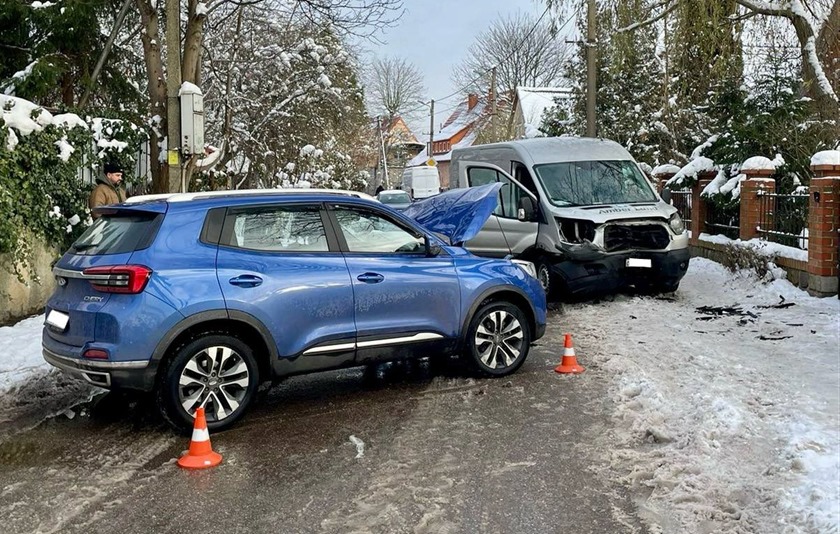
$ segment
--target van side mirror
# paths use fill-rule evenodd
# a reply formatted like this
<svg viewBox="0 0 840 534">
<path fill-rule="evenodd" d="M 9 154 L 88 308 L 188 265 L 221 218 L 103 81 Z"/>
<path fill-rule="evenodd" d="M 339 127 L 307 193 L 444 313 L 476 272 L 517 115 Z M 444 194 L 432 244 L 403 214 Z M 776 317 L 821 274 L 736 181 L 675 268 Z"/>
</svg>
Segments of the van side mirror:
<svg viewBox="0 0 840 534">
<path fill-rule="evenodd" d="M 517 215 L 518 220 L 524 222 L 535 220 L 536 210 L 533 200 L 528 196 L 522 196 L 519 201 L 519 205 Z"/>
<path fill-rule="evenodd" d="M 662 199 L 664 202 L 669 204 L 671 203 L 672 195 L 671 190 L 667 188 L 664 188 L 661 193 L 660 195 Z"/>
</svg>

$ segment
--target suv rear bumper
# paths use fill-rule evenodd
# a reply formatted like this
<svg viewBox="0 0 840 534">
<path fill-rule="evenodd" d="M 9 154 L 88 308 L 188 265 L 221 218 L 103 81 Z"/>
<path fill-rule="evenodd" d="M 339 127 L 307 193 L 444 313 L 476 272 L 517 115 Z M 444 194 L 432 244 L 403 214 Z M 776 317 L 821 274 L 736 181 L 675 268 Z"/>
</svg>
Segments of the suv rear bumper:
<svg viewBox="0 0 840 534">
<path fill-rule="evenodd" d="M 633 251 L 608 255 L 592 261 L 581 262 L 569 260 L 562 260 L 552 265 L 552 271 L 564 281 L 567 291 L 573 295 L 608 292 L 614 291 L 635 284 L 642 284 L 648 286 L 659 286 L 676 285 L 685 274 L 688 268 L 690 253 L 688 248 L 684 248 L 665 252 L 645 251 Z M 628 267 L 626 261 L 631 258 L 638 259 L 649 259 L 652 267 Z"/>
<path fill-rule="evenodd" d="M 134 389 L 144 391 L 149 391 L 153 388 L 155 372 L 154 367 L 149 360 L 116 362 L 108 361 L 84 360 L 59 354 L 46 347 L 42 347 L 42 353 L 46 362 L 66 373 L 98 387 L 109 389 Z"/>
</svg>

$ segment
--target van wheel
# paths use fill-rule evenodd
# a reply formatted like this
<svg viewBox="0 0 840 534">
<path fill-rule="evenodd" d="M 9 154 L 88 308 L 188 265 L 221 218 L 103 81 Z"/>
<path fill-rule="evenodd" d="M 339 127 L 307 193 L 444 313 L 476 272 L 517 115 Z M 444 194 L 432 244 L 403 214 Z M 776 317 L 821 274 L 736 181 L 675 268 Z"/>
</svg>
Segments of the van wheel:
<svg viewBox="0 0 840 534">
<path fill-rule="evenodd" d="M 556 295 L 556 277 L 552 274 L 549 263 L 544 259 L 540 259 L 535 262 L 535 266 L 537 274 L 537 278 L 544 290 L 547 297 Z"/>
<path fill-rule="evenodd" d="M 524 362 L 529 352 L 531 337 L 528 323 L 522 311 L 516 306 L 510 303 L 496 301 L 482 305 L 471 321 L 467 334 L 465 359 L 471 368 L 480 375 L 496 377 L 506 376 L 516 371 Z"/>
<path fill-rule="evenodd" d="M 255 396 L 259 384 L 258 367 L 251 349 L 239 339 L 223 333 L 207 333 L 199 336 L 177 350 L 164 366 L 157 389 L 158 405 L 164 418 L 177 430 L 186 431 L 192 428 L 196 409 L 201 406 L 205 408 L 208 430 L 222 430 L 230 427 L 243 416 Z"/>
</svg>

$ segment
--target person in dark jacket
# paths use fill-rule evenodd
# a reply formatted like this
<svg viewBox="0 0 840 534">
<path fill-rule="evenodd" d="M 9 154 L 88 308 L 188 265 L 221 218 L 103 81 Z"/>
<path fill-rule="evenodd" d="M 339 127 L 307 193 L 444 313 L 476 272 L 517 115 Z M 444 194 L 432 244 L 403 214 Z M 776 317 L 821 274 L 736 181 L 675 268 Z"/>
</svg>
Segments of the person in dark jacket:
<svg viewBox="0 0 840 534">
<path fill-rule="evenodd" d="M 126 196 L 125 191 L 122 187 L 123 172 L 120 164 L 109 162 L 104 164 L 104 177 L 98 177 L 96 181 L 97 185 L 91 193 L 88 203 L 91 210 L 96 207 L 100 206 L 120 203 L 126 201 Z M 92 214 L 93 219 L 98 219 L 98 215 Z"/>
</svg>

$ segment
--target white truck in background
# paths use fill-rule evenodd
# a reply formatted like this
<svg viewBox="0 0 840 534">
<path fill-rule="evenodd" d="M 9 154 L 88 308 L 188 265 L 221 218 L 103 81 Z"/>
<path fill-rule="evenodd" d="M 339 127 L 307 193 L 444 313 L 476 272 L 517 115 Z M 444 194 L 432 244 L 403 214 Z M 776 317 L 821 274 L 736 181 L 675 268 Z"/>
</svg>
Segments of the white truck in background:
<svg viewBox="0 0 840 534">
<path fill-rule="evenodd" d="M 436 195 L 440 193 L 440 177 L 437 167 L 424 165 L 422 166 L 408 167 L 404 169 L 402 176 L 402 189 L 410 195 L 413 200 L 424 199 Z"/>
</svg>

